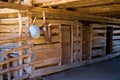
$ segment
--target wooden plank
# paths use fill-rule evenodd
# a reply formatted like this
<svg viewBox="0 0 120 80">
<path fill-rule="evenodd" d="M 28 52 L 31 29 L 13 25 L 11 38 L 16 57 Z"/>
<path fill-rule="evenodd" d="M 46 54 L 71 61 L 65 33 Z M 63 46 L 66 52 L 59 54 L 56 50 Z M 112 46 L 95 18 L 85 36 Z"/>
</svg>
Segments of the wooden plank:
<svg viewBox="0 0 120 80">
<path fill-rule="evenodd" d="M 120 2 L 119 1 L 113 0 L 111 1 L 107 0 L 103 1 L 105 0 L 98 1 L 100 0 L 93 0 L 95 1 L 89 0 L 80 0 L 82 1 L 76 0 L 66 0 L 68 1 L 63 0 L 57 1 L 59 0 L 53 1 L 43 2 L 36 0 L 33 2 L 36 3 L 36 4 L 41 2 L 42 3 L 44 4 L 41 6 L 48 6 L 55 5 L 62 6 L 61 3 L 62 5 L 63 3 L 63 7 L 67 7 L 65 8 L 70 7 L 84 7 L 89 6 L 102 5 L 116 3 Z M 65 5 L 65 3 L 66 3 L 66 4 Z"/>
<path fill-rule="evenodd" d="M 19 37 L 8 39 L 3 41 L 2 39 L 0 42 L 0 44 L 11 43 L 17 42 L 20 41 L 25 41 L 30 39 L 31 38 L 26 36 L 24 37 Z"/>
<path fill-rule="evenodd" d="M 61 8 L 70 8 L 68 7 L 72 8 L 70 7 L 75 8 L 79 8 L 86 7 L 99 6 L 112 4 L 119 3 L 120 1 L 112 0 L 113 1 L 105 0 L 99 0 L 101 1 L 97 0 L 84 0 L 80 1 L 71 3 L 61 4 L 63 5 L 57 5 Z"/>
<path fill-rule="evenodd" d="M 29 66 L 29 64 L 23 64 L 23 65 L 12 67 L 9 69 L 7 69 L 0 71 L 0 74 L 6 73 L 6 72 L 15 70 L 22 69 L 26 66 Z"/>
<path fill-rule="evenodd" d="M 94 56 L 105 55 L 105 50 L 101 49 L 96 49 L 98 50 L 92 50 L 92 52 L 91 56 L 93 57 Z"/>
<path fill-rule="evenodd" d="M 36 60 L 51 59 L 49 58 L 61 57 L 61 48 L 50 48 L 48 49 L 44 49 L 35 51 L 36 55 Z"/>
<path fill-rule="evenodd" d="M 45 37 L 43 36 L 39 37 L 41 38 L 36 39 L 32 39 L 31 42 L 33 44 L 37 44 L 48 43 L 45 39 Z M 60 40 L 60 37 L 58 36 L 52 36 L 52 40 L 51 43 L 54 42 L 58 42 L 59 44 Z"/>
<path fill-rule="evenodd" d="M 114 40 L 113 42 L 113 46 L 114 45 L 120 44 L 120 40 Z"/>
<path fill-rule="evenodd" d="M 43 49 L 56 48 L 60 48 L 61 47 L 60 43 L 56 43 L 54 44 L 46 44 L 35 46 L 32 47 L 31 51 L 42 50 Z"/>
<path fill-rule="evenodd" d="M 14 25 L 18 25 L 19 23 L 18 18 L 8 18 L 6 19 L 0 19 L 0 25 L 9 25 L 7 26 Z M 25 21 L 26 17 L 22 17 L 22 21 Z"/>
<path fill-rule="evenodd" d="M 81 11 L 85 13 L 100 13 L 111 12 L 120 11 L 120 4 L 113 4 L 109 5 L 105 5 L 101 6 L 96 6 L 84 8 L 80 8 L 79 10 L 81 13 Z M 103 2 L 104 2 L 104 1 L 103 0 Z"/>
<path fill-rule="evenodd" d="M 31 78 L 35 77 L 49 74 L 62 71 L 69 69 L 75 68 L 85 65 L 95 63 L 100 62 L 104 60 L 105 60 L 116 57 L 120 55 L 120 53 L 116 53 L 114 54 L 106 55 L 106 56 L 95 59 L 87 60 L 80 62 L 76 63 L 72 63 L 66 64 L 60 66 L 56 66 L 52 67 L 54 66 L 50 67 L 36 70 L 33 72 L 32 73 L 30 76 Z"/>
<path fill-rule="evenodd" d="M 9 50 L 5 51 L 7 52 L 0 53 L 0 55 L 6 56 L 11 53 L 14 52 L 16 52 L 22 50 L 28 49 L 30 46 L 31 45 L 24 45 L 26 46 L 22 46 Z"/>
<path fill-rule="evenodd" d="M 12 3 L 11 3 L 0 1 L 0 8 L 8 8 L 12 9 L 25 10 L 31 10 L 32 7 L 30 6 L 23 5 Z"/>
<path fill-rule="evenodd" d="M 54 58 L 53 58 L 41 60 L 36 61 L 32 62 L 31 63 L 32 66 L 39 67 L 45 66 L 53 64 L 59 64 L 60 61 L 60 57 L 56 57 Z"/>
<path fill-rule="evenodd" d="M 28 56 L 32 54 L 26 54 L 24 55 L 13 58 L 8 59 L 4 61 L 0 62 L 0 65 L 2 65 L 12 61 L 17 61 L 20 57 L 20 59 L 28 57 L 30 57 Z M 18 66 L 18 65 L 17 64 L 17 66 Z"/>
<path fill-rule="evenodd" d="M 120 30 L 113 30 L 113 34 L 115 34 L 120 33 Z"/>
</svg>

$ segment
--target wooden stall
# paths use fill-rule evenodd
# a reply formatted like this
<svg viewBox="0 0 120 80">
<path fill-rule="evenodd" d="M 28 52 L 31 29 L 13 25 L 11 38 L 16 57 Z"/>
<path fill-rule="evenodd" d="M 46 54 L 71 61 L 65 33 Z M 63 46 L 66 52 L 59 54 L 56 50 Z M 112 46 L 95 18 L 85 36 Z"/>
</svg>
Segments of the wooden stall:
<svg viewBox="0 0 120 80">
<path fill-rule="evenodd" d="M 119 2 L 120 1 L 108 1 L 104 2 L 104 0 L 102 3 L 96 0 L 89 0 L 92 2 L 83 1 L 83 3 L 80 2 L 80 0 L 68 0 L 66 1 L 63 0 L 56 2 L 58 0 L 53 0 L 53 4 L 50 0 L 43 1 L 35 0 L 17 0 L 19 1 L 10 0 L 6 1 L 0 0 L 0 80 L 22 80 L 32 78 L 37 76 L 41 76 L 61 71 L 81 66 L 102 61 L 111 58 L 115 57 L 120 55 L 120 19 L 111 18 L 107 17 L 102 17 L 102 13 L 101 15 L 99 15 L 101 11 L 99 11 L 99 9 L 96 11 L 97 6 L 93 8 L 93 12 L 90 10 L 92 9 L 87 6 L 94 6 L 105 5 L 104 3 L 111 5 L 111 4 Z M 38 38 L 33 38 L 30 31 L 30 27 L 34 25 L 36 25 L 40 32 Z M 69 5 L 71 4 L 71 8 Z M 101 12 L 105 12 L 104 10 Z M 77 4 L 76 1 L 78 2 Z M 95 2 L 94 4 L 92 3 Z M 76 4 L 77 6 L 74 5 Z M 95 16 L 98 15 L 100 16 Z"/>
</svg>

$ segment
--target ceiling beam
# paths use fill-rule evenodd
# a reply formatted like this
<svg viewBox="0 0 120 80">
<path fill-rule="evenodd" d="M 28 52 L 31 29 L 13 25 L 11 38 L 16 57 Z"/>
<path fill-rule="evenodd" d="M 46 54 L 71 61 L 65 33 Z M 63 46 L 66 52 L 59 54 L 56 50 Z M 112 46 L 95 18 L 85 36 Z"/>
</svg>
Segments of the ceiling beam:
<svg viewBox="0 0 120 80">
<path fill-rule="evenodd" d="M 101 5 L 103 5 L 116 3 L 120 3 L 120 0 L 55 0 L 57 1 L 44 2 L 42 6 L 46 6 L 57 5 L 61 7 L 69 8 L 70 7 L 83 7 L 94 6 L 98 5 L 96 6 Z M 36 1 L 36 3 L 39 3 L 39 1 Z"/>
<path fill-rule="evenodd" d="M 24 12 L 27 14 L 29 14 L 29 12 L 32 14 L 30 15 L 41 17 L 42 19 L 42 12 L 45 12 L 47 14 L 46 17 L 48 19 L 60 19 L 58 20 L 63 19 L 76 20 L 80 20 L 89 21 L 96 22 L 107 23 L 120 24 L 120 19 L 116 19 L 105 17 L 94 16 L 85 14 L 82 14 L 78 12 L 69 11 L 65 10 L 55 9 L 50 9 L 46 8 L 48 9 L 44 8 L 34 7 L 22 5 L 14 4 L 15 3 L 1 2 L 0 0 L 0 7 L 3 8 L 8 8 L 20 10 L 31 10 L 28 12 Z M 1 14 L 0 14 L 1 16 L 3 15 Z"/>
<path fill-rule="evenodd" d="M 120 10 L 120 4 L 114 4 L 110 5 L 100 6 L 91 7 L 83 8 L 79 8 L 79 12 L 90 13 L 99 13 L 112 12 L 119 12 Z"/>
<path fill-rule="evenodd" d="M 81 0 L 48 0 L 44 1 L 44 0 L 43 1 L 39 0 L 34 0 L 33 3 L 36 4 L 41 3 L 45 3 L 45 5 L 50 6 L 50 5 L 63 4 L 71 2 L 79 1 Z"/>
<path fill-rule="evenodd" d="M 5 2 L 0 1 L 0 8 L 7 8 L 20 10 L 31 10 L 32 7 L 30 6 L 22 5 L 13 3 Z"/>
</svg>

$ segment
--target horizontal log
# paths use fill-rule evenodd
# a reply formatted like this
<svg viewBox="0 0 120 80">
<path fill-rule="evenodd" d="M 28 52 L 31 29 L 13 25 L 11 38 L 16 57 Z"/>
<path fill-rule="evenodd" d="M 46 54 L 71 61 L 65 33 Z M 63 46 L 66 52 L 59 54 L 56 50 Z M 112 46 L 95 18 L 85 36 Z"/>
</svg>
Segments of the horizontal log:
<svg viewBox="0 0 120 80">
<path fill-rule="evenodd" d="M 33 44 L 39 44 L 48 43 L 45 38 L 46 37 L 42 36 L 41 37 L 36 39 L 32 39 L 30 42 Z M 52 36 L 52 41 L 50 42 L 60 42 L 60 36 L 56 35 L 58 36 Z"/>
<path fill-rule="evenodd" d="M 120 40 L 115 40 L 111 43 L 113 43 L 113 45 L 117 45 L 120 44 Z"/>
<path fill-rule="evenodd" d="M 12 49 L 18 47 L 18 43 L 8 43 L 6 44 L 0 44 L 0 48 L 3 49 Z"/>
<path fill-rule="evenodd" d="M 31 55 L 29 54 L 24 54 L 26 55 L 22 55 L 14 58 L 10 58 L 1 62 L 0 61 L 0 65 L 2 65 L 12 61 L 12 62 L 16 61 L 20 59 L 27 58 Z"/>
<path fill-rule="evenodd" d="M 81 8 L 79 9 L 80 13 L 81 11 L 85 13 L 90 13 L 92 14 L 97 13 L 95 14 L 99 13 L 112 12 L 120 11 L 120 7 L 119 9 L 120 5 L 120 4 L 117 3 L 117 4 L 104 5 L 100 6 L 95 6 L 91 7 Z"/>
<path fill-rule="evenodd" d="M 59 64 L 60 63 L 61 57 L 55 57 L 57 58 L 52 58 L 48 59 L 40 60 L 32 62 L 31 63 L 32 66 L 37 67 L 48 66 L 46 65 Z"/>
<path fill-rule="evenodd" d="M 0 53 L 0 55 L 6 56 L 10 53 L 19 51 L 20 49 L 20 51 L 23 50 L 30 48 L 30 45 L 26 45 L 24 46 L 18 47 L 7 51 L 3 53 Z"/>
<path fill-rule="evenodd" d="M 113 39 L 120 39 L 120 35 L 118 36 L 113 36 Z"/>
<path fill-rule="evenodd" d="M 105 28 L 107 26 L 104 24 L 92 24 L 90 25 L 94 28 Z"/>
<path fill-rule="evenodd" d="M 104 51 L 101 49 L 97 49 L 99 50 L 92 50 L 92 55 L 91 53 L 92 57 L 101 55 L 105 55 L 105 49 Z"/>
<path fill-rule="evenodd" d="M 25 41 L 30 39 L 31 38 L 26 36 L 24 37 L 20 37 L 9 39 L 3 41 L 2 39 L 0 42 L 0 44 L 11 43 L 21 41 Z"/>
<path fill-rule="evenodd" d="M 0 25 L 9 25 L 7 26 L 14 25 L 18 25 L 19 21 L 18 22 L 18 18 L 10 18 L 6 19 L 0 19 Z M 28 18 L 26 17 L 22 17 L 22 20 L 24 24 L 24 21 Z"/>
<path fill-rule="evenodd" d="M 113 34 L 117 34 L 120 33 L 120 30 L 113 30 Z"/>
<path fill-rule="evenodd" d="M 29 64 L 22 64 L 24 65 L 14 66 L 16 67 L 11 67 L 11 68 L 0 71 L 0 75 L 1 74 L 12 71 L 22 69 L 26 66 L 29 66 Z"/>
<path fill-rule="evenodd" d="M 34 46 L 32 47 L 31 51 L 33 51 L 33 52 L 37 50 L 41 50 L 54 48 L 60 48 L 61 47 L 60 43 L 56 43 L 54 44 L 46 44 Z"/>
<path fill-rule="evenodd" d="M 61 48 L 48 48 L 50 49 L 37 50 L 36 53 L 36 60 L 51 59 L 49 58 L 61 57 Z"/>
<path fill-rule="evenodd" d="M 93 33 L 106 33 L 106 30 L 93 30 Z"/>
<path fill-rule="evenodd" d="M 93 36 L 92 38 L 93 42 L 95 40 L 106 40 L 106 37 L 102 36 Z"/>
</svg>

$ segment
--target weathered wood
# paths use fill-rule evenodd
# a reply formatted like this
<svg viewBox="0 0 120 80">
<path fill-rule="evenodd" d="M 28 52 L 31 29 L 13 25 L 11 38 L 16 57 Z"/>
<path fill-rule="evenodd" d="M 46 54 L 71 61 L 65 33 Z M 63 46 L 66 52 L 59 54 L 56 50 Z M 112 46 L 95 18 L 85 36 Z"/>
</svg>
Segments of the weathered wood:
<svg viewBox="0 0 120 80">
<path fill-rule="evenodd" d="M 43 37 L 42 35 L 41 37 L 37 39 L 33 39 L 32 38 L 31 43 L 36 44 L 48 43 L 45 39 L 44 35 Z M 59 44 L 60 40 L 60 38 L 57 34 L 57 36 L 52 36 L 52 38 L 51 42 L 58 42 Z"/>
<path fill-rule="evenodd" d="M 32 66 L 39 67 L 50 65 L 55 64 L 59 64 L 60 61 L 60 57 L 56 57 L 54 58 L 47 59 L 43 60 L 40 60 L 32 62 L 31 63 Z"/>
<path fill-rule="evenodd" d="M 11 43 L 21 41 L 25 41 L 31 38 L 26 36 L 24 37 L 19 37 L 8 39 L 3 41 L 2 39 L 0 42 L 0 44 Z"/>
<path fill-rule="evenodd" d="M 18 12 L 18 16 L 19 24 L 19 37 L 23 36 L 22 35 L 22 26 L 23 28 L 22 23 L 23 25 L 22 20 L 22 16 L 20 12 Z M 22 76 L 23 74 L 23 69 L 20 69 L 19 72 L 19 76 Z M 22 65 L 23 63 L 23 59 L 19 59 L 19 65 Z M 19 50 L 19 56 L 23 55 L 23 51 L 21 50 Z M 22 44 L 22 41 L 19 41 L 18 44 L 20 46 L 22 46 L 23 42 Z"/>
<path fill-rule="evenodd" d="M 4 2 L 0 1 L 0 7 L 3 8 L 8 8 L 21 10 L 31 10 L 32 7 L 30 6 L 23 5 L 12 3 Z"/>
<path fill-rule="evenodd" d="M 100 62 L 104 60 L 106 60 L 112 58 L 113 58 L 120 55 L 120 53 L 114 53 L 116 54 L 111 54 L 100 58 L 88 60 L 82 61 L 83 62 L 73 63 L 65 64 L 60 66 L 56 66 L 52 67 L 54 66 L 50 67 L 36 70 L 33 72 L 32 73 L 30 76 L 32 78 L 38 76 L 40 76 L 49 74 L 57 72 L 62 71 L 69 69 L 70 69 L 82 66 L 88 64 L 90 64 Z"/>
<path fill-rule="evenodd" d="M 43 60 L 57 57 L 61 57 L 61 48 L 47 48 L 49 49 L 44 49 L 35 51 L 36 53 L 36 59 L 34 60 Z"/>
<path fill-rule="evenodd" d="M 100 13 L 111 12 L 120 11 L 120 4 L 113 4 L 109 5 L 97 6 L 93 7 L 81 8 L 79 9 L 80 13 L 81 11 L 85 13 L 93 13 L 91 14 L 95 13 L 94 14 Z"/>
<path fill-rule="evenodd" d="M 66 7 L 64 8 L 71 7 L 84 7 L 91 6 L 102 5 L 109 4 L 116 3 L 120 2 L 120 1 L 113 0 L 111 1 L 107 0 L 103 1 L 105 0 L 98 1 L 100 0 L 93 0 L 95 1 L 89 0 L 80 0 L 82 1 L 76 0 L 70 0 L 64 1 L 66 0 L 57 1 L 59 0 L 54 1 L 50 1 L 46 2 L 40 1 L 35 0 L 34 3 L 36 4 L 41 2 L 42 3 L 44 4 L 41 6 L 46 6 L 57 5 L 61 7 Z M 65 3 L 66 3 L 66 4 L 65 5 Z M 64 5 L 61 5 L 62 4 Z"/>
</svg>

